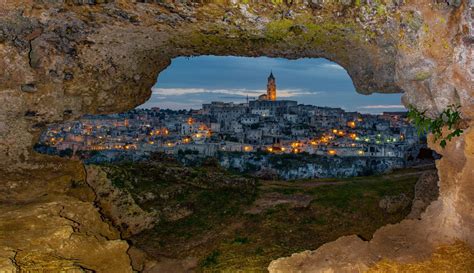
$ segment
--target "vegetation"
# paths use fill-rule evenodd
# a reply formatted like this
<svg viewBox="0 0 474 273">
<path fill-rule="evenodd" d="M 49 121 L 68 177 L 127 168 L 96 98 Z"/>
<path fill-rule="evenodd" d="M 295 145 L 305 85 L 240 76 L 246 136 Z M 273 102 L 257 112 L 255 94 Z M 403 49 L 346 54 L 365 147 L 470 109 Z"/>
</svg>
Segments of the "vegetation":
<svg viewBox="0 0 474 273">
<path fill-rule="evenodd" d="M 174 162 L 168 163 L 143 163 L 137 167 L 132 164 L 109 169 L 110 176 L 120 185 L 130 191 L 140 206 L 165 212 L 170 208 L 186 208 L 191 213 L 178 219 L 164 218 L 152 229 L 130 238 L 133 244 L 143 249 L 149 254 L 156 257 L 164 256 L 179 259 L 196 256 L 199 260 L 197 272 L 265 272 L 270 261 L 297 252 L 318 247 L 343 235 L 357 234 L 366 239 L 370 239 L 374 231 L 385 224 L 398 222 L 408 214 L 410 207 L 390 214 L 377 206 L 379 202 L 385 195 L 397 195 L 403 193 L 412 199 L 414 193 L 414 186 L 420 174 L 418 170 L 400 170 L 388 175 L 340 179 L 326 179 L 295 181 L 270 181 L 244 184 L 247 178 L 242 178 L 241 185 L 236 185 L 231 181 L 239 181 L 234 174 L 224 172 L 215 167 L 206 167 L 194 168 L 178 167 Z M 259 200 L 264 200 L 269 195 L 284 198 L 298 198 L 302 196 L 311 202 L 303 206 L 292 206 L 288 204 L 275 204 L 257 213 L 248 213 Z M 155 200 L 144 200 L 143 196 L 150 196 L 149 192 L 154 192 Z M 174 177 L 175 171 L 181 175 Z"/>
<path fill-rule="evenodd" d="M 450 105 L 437 117 L 433 119 L 426 116 L 426 111 L 421 111 L 417 110 L 414 106 L 409 106 L 408 118 L 412 121 L 414 125 L 418 130 L 419 134 L 423 134 L 432 133 L 434 137 L 434 142 L 440 141 L 440 145 L 443 149 L 447 145 L 447 141 L 451 141 L 452 138 L 460 136 L 463 132 L 463 130 L 457 127 L 461 121 L 461 115 L 459 111 L 460 105 Z M 448 132 L 445 136 L 443 133 L 443 128 L 447 127 Z"/>
</svg>

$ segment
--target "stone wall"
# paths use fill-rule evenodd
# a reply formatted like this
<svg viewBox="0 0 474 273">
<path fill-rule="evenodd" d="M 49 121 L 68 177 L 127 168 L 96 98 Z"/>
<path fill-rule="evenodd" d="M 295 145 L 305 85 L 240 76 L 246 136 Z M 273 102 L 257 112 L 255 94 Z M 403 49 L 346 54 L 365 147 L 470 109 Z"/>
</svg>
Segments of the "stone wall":
<svg viewBox="0 0 474 273">
<path fill-rule="evenodd" d="M 363 242 L 356 237 L 343 238 L 312 253 L 283 260 L 273 263 L 270 268 L 274 272 L 281 272 L 282 264 L 295 265 L 293 261 L 304 263 L 331 257 L 330 262 L 319 263 L 319 269 L 330 268 L 341 273 L 340 268 L 369 267 L 383 257 L 401 262 L 428 257 L 435 245 L 461 240 L 474 247 L 473 179 L 474 171 L 473 93 L 474 68 L 472 1 L 465 0 L 453 1 L 420 0 L 414 1 L 311 1 L 307 4 L 302 1 L 186 1 L 86 1 L 4 0 L 0 2 L 0 194 L 1 205 L 0 223 L 0 269 L 61 268 L 74 267 L 106 272 L 130 271 L 125 242 L 119 240 L 105 223 L 101 225 L 98 211 L 92 204 L 91 190 L 86 186 L 83 168 L 80 163 L 34 154 L 32 147 L 46 124 L 77 118 L 84 114 L 112 113 L 131 109 L 147 100 L 158 73 L 166 68 L 174 56 L 221 55 L 282 57 L 288 58 L 325 57 L 346 67 L 359 93 L 367 94 L 377 92 L 404 92 L 403 101 L 435 116 L 450 104 L 460 104 L 466 129 L 464 134 L 450 142 L 445 149 L 432 145 L 443 157 L 437 164 L 440 180 L 440 198 L 428 208 L 421 220 L 408 220 L 397 225 L 381 228 L 370 242 Z M 52 221 L 31 221 L 32 217 L 47 217 Z M 65 238 L 68 248 L 58 243 Z M 105 255 L 89 249 L 102 249 Z"/>
</svg>

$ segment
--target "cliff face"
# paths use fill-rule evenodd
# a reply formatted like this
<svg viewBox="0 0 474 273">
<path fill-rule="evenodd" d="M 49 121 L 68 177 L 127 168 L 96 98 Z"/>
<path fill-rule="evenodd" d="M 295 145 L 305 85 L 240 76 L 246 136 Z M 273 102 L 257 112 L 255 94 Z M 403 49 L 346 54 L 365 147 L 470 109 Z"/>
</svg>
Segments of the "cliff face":
<svg viewBox="0 0 474 273">
<path fill-rule="evenodd" d="M 280 179 L 287 180 L 322 178 L 347 177 L 364 176 L 380 174 L 403 168 L 407 165 L 404 160 L 400 158 L 371 158 L 349 157 L 329 157 L 300 154 L 278 155 L 230 154 L 221 154 L 219 158 L 220 165 L 225 168 L 255 175 L 261 177 L 265 174 L 273 174 Z"/>
<path fill-rule="evenodd" d="M 403 102 L 435 115 L 451 104 L 459 104 L 467 128 L 462 136 L 454 139 L 443 149 L 431 144 L 443 157 L 437 164 L 440 180 L 440 198 L 432 204 L 420 220 L 412 220 L 380 230 L 370 243 L 352 237 L 342 243 L 338 241 L 309 255 L 303 264 L 322 259 L 331 248 L 352 254 L 348 260 L 330 263 L 320 262 L 317 269 L 347 266 L 347 262 L 369 268 L 382 257 L 402 261 L 428 257 L 435 245 L 461 240 L 474 247 L 473 178 L 474 167 L 473 94 L 474 90 L 473 51 L 474 34 L 473 3 L 467 0 L 453 1 L 426 0 L 408 1 L 311 1 L 307 5 L 290 1 L 275 1 L 271 4 L 258 1 L 201 1 L 174 4 L 151 1 L 62 1 L 0 0 L 0 133 L 0 193 L 1 208 L 0 221 L 0 269 L 59 268 L 84 268 L 93 270 L 118 272 L 130 270 L 125 242 L 119 240 L 116 232 L 101 221 L 100 215 L 92 204 L 92 191 L 86 186 L 83 168 L 79 162 L 67 161 L 35 154 L 32 148 L 45 124 L 76 118 L 84 114 L 109 113 L 130 109 L 148 99 L 157 74 L 168 66 L 172 57 L 208 54 L 296 58 L 305 57 L 323 57 L 333 60 L 346 68 L 359 92 L 405 92 Z M 278 272 L 283 264 L 294 265 L 291 261 L 300 258 L 289 258 L 271 264 L 271 271 Z M 78 249 L 101 249 L 111 252 L 106 255 Z M 388 250 L 401 243 L 420 248 L 397 247 L 397 251 Z"/>
</svg>

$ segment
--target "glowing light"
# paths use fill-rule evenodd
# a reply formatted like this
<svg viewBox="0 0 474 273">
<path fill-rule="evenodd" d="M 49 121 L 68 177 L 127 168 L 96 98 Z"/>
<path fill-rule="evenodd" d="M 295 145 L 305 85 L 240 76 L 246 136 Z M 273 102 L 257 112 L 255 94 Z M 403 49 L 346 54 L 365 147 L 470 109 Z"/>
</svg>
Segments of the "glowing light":
<svg viewBox="0 0 474 273">
<path fill-rule="evenodd" d="M 336 129 L 334 129 L 331 131 L 335 134 L 339 133 L 338 132 L 338 130 Z"/>
<path fill-rule="evenodd" d="M 348 126 L 352 128 L 355 128 L 356 127 L 356 123 L 353 121 L 351 121 L 347 123 Z"/>
<path fill-rule="evenodd" d="M 358 155 L 363 155 L 364 153 L 364 151 L 360 150 L 358 151 Z"/>
<path fill-rule="evenodd" d="M 330 155 L 336 155 L 337 154 L 336 150 L 329 150 L 328 153 Z"/>
<path fill-rule="evenodd" d="M 269 152 L 273 152 L 273 148 L 272 147 L 268 147 L 267 149 Z"/>
<path fill-rule="evenodd" d="M 358 136 L 354 133 L 352 133 L 349 135 L 351 139 L 356 139 L 357 137 Z"/>
<path fill-rule="evenodd" d="M 293 142 L 292 144 L 291 142 L 291 147 L 296 148 L 301 146 L 301 143 L 297 142 Z"/>
<path fill-rule="evenodd" d="M 250 146 L 245 146 L 244 149 L 244 151 L 249 152 L 253 150 L 254 149 Z"/>
</svg>

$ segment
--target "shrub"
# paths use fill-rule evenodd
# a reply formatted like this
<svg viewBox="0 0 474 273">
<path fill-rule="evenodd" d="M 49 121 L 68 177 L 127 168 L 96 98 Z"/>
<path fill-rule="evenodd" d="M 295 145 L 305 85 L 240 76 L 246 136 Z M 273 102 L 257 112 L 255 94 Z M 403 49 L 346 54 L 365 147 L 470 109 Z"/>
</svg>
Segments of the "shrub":
<svg viewBox="0 0 474 273">
<path fill-rule="evenodd" d="M 434 142 L 440 141 L 440 145 L 443 149 L 446 146 L 447 142 L 452 140 L 452 138 L 459 136 L 463 133 L 463 130 L 459 128 L 459 124 L 462 119 L 459 111 L 460 105 L 450 105 L 437 117 L 434 120 L 426 116 L 426 111 L 421 111 L 417 110 L 414 106 L 409 106 L 408 118 L 412 121 L 414 125 L 417 129 L 419 134 L 433 133 L 434 138 Z M 449 129 L 448 134 L 444 137 L 442 130 L 445 126 Z"/>
</svg>

